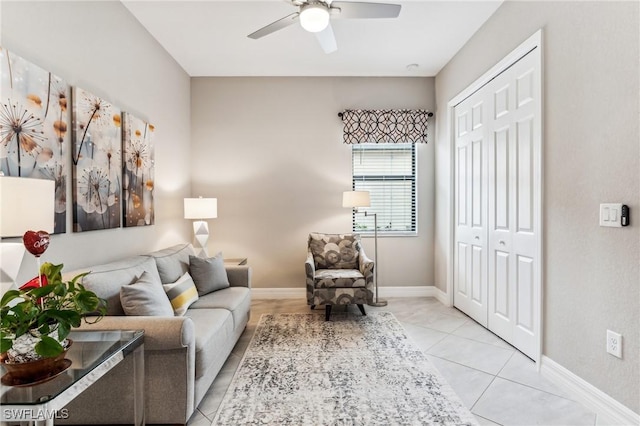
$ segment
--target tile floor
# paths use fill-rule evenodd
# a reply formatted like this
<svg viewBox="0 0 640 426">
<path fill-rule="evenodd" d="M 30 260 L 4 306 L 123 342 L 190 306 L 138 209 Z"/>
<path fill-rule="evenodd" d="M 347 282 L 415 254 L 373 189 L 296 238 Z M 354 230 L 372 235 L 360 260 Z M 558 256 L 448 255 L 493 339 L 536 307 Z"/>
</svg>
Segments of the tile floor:
<svg viewBox="0 0 640 426">
<path fill-rule="evenodd" d="M 435 299 L 425 298 L 391 298 L 385 308 L 366 307 L 367 311 L 385 310 L 393 313 L 419 348 L 423 351 L 474 414 L 481 425 L 555 425 L 572 426 L 597 424 L 597 416 L 536 372 L 534 363 L 501 339 L 489 332 L 459 311 L 445 306 Z M 263 313 L 306 313 L 311 312 L 304 299 L 254 300 L 252 304 L 252 318 L 225 365 L 189 422 L 189 426 L 209 426 L 238 366 L 255 330 L 257 322 Z M 351 306 L 352 311 L 357 312 L 357 307 Z M 315 310 L 321 315 L 324 310 Z"/>
</svg>

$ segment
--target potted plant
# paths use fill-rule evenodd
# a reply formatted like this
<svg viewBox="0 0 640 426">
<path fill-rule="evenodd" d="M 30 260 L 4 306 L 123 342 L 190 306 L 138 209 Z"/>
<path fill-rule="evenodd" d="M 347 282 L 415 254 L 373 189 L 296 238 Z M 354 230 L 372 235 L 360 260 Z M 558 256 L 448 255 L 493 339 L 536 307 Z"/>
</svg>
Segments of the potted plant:
<svg viewBox="0 0 640 426">
<path fill-rule="evenodd" d="M 81 274 L 66 282 L 62 279 L 62 264 L 56 265 L 46 262 L 40 267 L 40 276 L 35 278 L 17 290 L 10 290 L 5 293 L 0 301 L 0 350 L 2 362 L 14 379 L 22 382 L 37 381 L 48 374 L 46 370 L 59 369 L 71 341 L 66 338 L 73 327 L 79 327 L 83 319 L 87 321 L 87 315 L 95 315 L 96 322 L 106 313 L 106 301 L 100 298 L 94 293 L 84 288 L 78 280 L 89 273 Z M 38 371 L 29 372 L 30 368 Z"/>
</svg>

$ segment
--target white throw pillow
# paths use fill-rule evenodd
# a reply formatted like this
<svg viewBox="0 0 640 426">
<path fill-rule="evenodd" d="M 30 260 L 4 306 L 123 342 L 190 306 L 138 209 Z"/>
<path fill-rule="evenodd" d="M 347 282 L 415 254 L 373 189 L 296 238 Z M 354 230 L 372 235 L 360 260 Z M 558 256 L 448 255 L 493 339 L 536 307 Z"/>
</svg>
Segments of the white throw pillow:
<svg viewBox="0 0 640 426">
<path fill-rule="evenodd" d="M 195 285 L 192 278 L 187 271 L 183 276 L 179 278 L 176 282 L 168 284 L 163 284 L 163 287 L 168 297 L 174 312 L 176 316 L 183 316 L 191 304 L 198 300 L 199 296 Z"/>
</svg>

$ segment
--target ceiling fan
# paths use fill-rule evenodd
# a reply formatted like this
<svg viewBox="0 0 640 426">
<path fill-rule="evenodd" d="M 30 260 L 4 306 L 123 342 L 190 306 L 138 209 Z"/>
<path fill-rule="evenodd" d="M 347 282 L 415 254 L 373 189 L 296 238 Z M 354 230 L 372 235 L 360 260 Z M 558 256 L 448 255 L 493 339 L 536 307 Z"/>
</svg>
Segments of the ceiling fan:
<svg viewBox="0 0 640 426">
<path fill-rule="evenodd" d="M 284 17 L 248 35 L 252 39 L 258 39 L 295 23 L 299 21 L 304 29 L 315 34 L 317 39 L 325 53 L 330 53 L 337 50 L 337 45 L 330 21 L 332 19 L 361 19 L 394 18 L 398 17 L 402 5 L 394 4 L 342 1 L 320 0 L 289 0 L 292 5 L 298 7 L 298 11 Z"/>
</svg>

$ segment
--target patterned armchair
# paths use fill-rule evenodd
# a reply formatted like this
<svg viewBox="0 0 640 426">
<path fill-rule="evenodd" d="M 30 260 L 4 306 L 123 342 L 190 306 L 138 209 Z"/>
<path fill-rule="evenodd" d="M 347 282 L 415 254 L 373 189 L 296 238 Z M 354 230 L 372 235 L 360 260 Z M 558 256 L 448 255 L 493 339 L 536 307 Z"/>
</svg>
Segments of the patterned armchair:
<svg viewBox="0 0 640 426">
<path fill-rule="evenodd" d="M 356 304 L 362 313 L 366 315 L 364 304 L 373 302 L 373 280 L 374 262 L 367 257 L 362 246 L 359 234 L 333 234 L 311 233 L 308 240 L 308 255 L 305 263 L 307 295 L 307 301 L 312 309 L 317 305 L 325 305 L 325 319 L 329 320 L 333 305 Z"/>
</svg>

